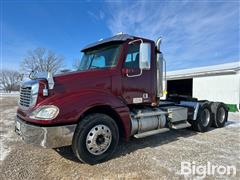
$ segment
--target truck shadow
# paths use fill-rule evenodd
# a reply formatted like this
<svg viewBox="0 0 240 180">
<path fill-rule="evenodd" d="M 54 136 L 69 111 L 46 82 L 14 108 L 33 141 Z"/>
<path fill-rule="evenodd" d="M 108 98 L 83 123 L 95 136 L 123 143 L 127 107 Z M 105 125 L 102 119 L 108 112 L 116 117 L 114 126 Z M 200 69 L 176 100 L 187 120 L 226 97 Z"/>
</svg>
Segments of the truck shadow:
<svg viewBox="0 0 240 180">
<path fill-rule="evenodd" d="M 118 149 L 117 149 L 115 155 L 114 153 L 113 158 L 115 158 L 126 155 L 139 149 L 143 149 L 149 147 L 153 148 L 155 147 L 159 147 L 165 144 L 171 143 L 172 142 L 177 141 L 181 138 L 187 138 L 195 135 L 199 133 L 188 129 L 184 129 L 182 130 L 173 130 L 155 135 L 146 137 L 141 139 L 131 138 L 128 143 L 123 142 L 123 141 L 119 143 Z"/>
<path fill-rule="evenodd" d="M 168 132 L 162 133 L 155 135 L 139 139 L 134 138 L 130 138 L 129 142 L 120 141 L 116 151 L 115 152 L 112 158 L 112 159 L 126 155 L 139 149 L 142 149 L 148 147 L 152 147 L 152 148 L 160 146 L 169 143 L 179 140 L 181 138 L 187 138 L 195 135 L 200 133 L 191 130 L 189 129 L 184 129 L 182 130 L 172 130 Z M 66 146 L 59 148 L 55 149 L 58 154 L 65 158 L 79 163 L 80 162 L 75 156 L 72 150 L 71 146 Z M 210 131 L 215 129 L 212 128 L 211 127 Z"/>
</svg>

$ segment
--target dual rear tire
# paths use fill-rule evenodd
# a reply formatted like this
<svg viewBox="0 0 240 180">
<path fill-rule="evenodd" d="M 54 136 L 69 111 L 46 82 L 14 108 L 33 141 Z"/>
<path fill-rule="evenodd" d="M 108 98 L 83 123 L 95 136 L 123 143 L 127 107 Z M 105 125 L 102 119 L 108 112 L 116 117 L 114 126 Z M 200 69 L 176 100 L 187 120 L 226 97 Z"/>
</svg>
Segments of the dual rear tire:
<svg viewBox="0 0 240 180">
<path fill-rule="evenodd" d="M 205 103 L 201 105 L 198 110 L 197 119 L 192 121 L 192 126 L 193 130 L 201 132 L 205 132 L 209 130 L 212 124 L 213 119 L 212 116 L 211 109 L 208 103 Z"/>
<path fill-rule="evenodd" d="M 227 120 L 228 116 L 228 110 L 225 104 L 217 102 L 204 102 L 200 107 L 198 111 L 197 119 L 193 121 L 192 122 L 192 127 L 195 131 L 204 132 L 208 131 L 209 130 L 211 126 L 218 128 L 220 128 L 224 126 Z"/>
<path fill-rule="evenodd" d="M 228 109 L 226 105 L 220 102 L 215 102 L 210 104 L 213 117 L 213 121 L 212 126 L 218 128 L 224 127 L 225 123 L 227 122 L 228 116 Z"/>
</svg>

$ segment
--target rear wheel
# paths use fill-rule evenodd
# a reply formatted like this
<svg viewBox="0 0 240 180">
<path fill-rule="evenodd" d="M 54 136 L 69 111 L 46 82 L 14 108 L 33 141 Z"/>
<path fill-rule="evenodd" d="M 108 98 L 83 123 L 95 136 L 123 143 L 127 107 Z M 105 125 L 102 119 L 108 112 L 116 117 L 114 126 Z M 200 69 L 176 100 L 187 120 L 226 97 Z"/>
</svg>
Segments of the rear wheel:
<svg viewBox="0 0 240 180">
<path fill-rule="evenodd" d="M 75 154 L 79 160 L 85 163 L 91 164 L 95 164 L 100 163 L 109 159 L 115 150 L 118 143 L 119 135 L 118 128 L 114 120 L 110 117 L 104 114 L 96 114 L 98 113 L 89 115 L 82 119 L 79 124 L 75 131 L 73 139 L 73 143 L 72 147 Z"/>
<path fill-rule="evenodd" d="M 200 132 L 204 132 L 208 131 L 212 124 L 212 117 L 211 110 L 208 104 L 209 103 L 206 103 L 204 104 L 199 108 L 198 113 L 197 119 L 194 121 L 192 121 L 192 125 L 193 129 Z"/>
<path fill-rule="evenodd" d="M 212 125 L 217 128 L 220 128 L 224 126 L 228 118 L 228 111 L 227 107 L 224 103 L 218 102 L 215 102 L 211 103 L 211 109 L 213 116 L 213 123 Z"/>
</svg>

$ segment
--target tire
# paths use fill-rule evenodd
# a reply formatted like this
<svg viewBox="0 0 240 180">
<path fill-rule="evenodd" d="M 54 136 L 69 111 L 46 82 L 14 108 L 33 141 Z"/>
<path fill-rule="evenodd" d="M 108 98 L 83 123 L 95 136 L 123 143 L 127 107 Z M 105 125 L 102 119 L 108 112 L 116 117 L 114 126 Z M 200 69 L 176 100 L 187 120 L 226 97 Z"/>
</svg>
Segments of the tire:
<svg viewBox="0 0 240 180">
<path fill-rule="evenodd" d="M 225 123 L 227 122 L 228 116 L 228 110 L 227 106 L 223 103 L 219 102 L 214 102 L 212 103 L 211 104 L 211 109 L 213 118 L 213 122 L 212 126 L 218 128 L 224 127 Z"/>
<path fill-rule="evenodd" d="M 193 121 L 192 122 L 192 126 L 193 130 L 201 132 L 207 132 L 210 128 L 212 124 L 212 118 L 213 120 L 212 116 L 211 109 L 208 103 L 204 103 L 203 106 L 202 104 L 198 111 L 197 119 Z"/>
<path fill-rule="evenodd" d="M 81 120 L 76 129 L 74 134 L 72 146 L 73 151 L 77 157 L 81 162 L 91 164 L 91 165 L 103 162 L 109 159 L 115 150 L 117 146 L 119 139 L 119 131 L 117 125 L 113 119 L 105 114 L 96 113 L 88 115 Z"/>
</svg>

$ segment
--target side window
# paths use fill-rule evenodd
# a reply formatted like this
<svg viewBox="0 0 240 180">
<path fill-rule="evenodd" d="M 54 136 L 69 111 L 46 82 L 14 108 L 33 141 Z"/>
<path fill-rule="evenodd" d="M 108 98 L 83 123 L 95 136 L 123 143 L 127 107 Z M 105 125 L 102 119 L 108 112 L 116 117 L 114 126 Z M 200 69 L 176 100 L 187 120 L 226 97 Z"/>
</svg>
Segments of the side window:
<svg viewBox="0 0 240 180">
<path fill-rule="evenodd" d="M 139 44 L 131 44 L 130 46 L 129 44 L 127 55 L 125 60 L 124 67 L 131 69 L 139 69 Z"/>
<path fill-rule="evenodd" d="M 100 68 L 105 67 L 105 60 L 104 56 L 97 56 L 99 57 L 94 57 L 94 59 L 92 61 L 91 67 L 94 68 Z"/>
</svg>

